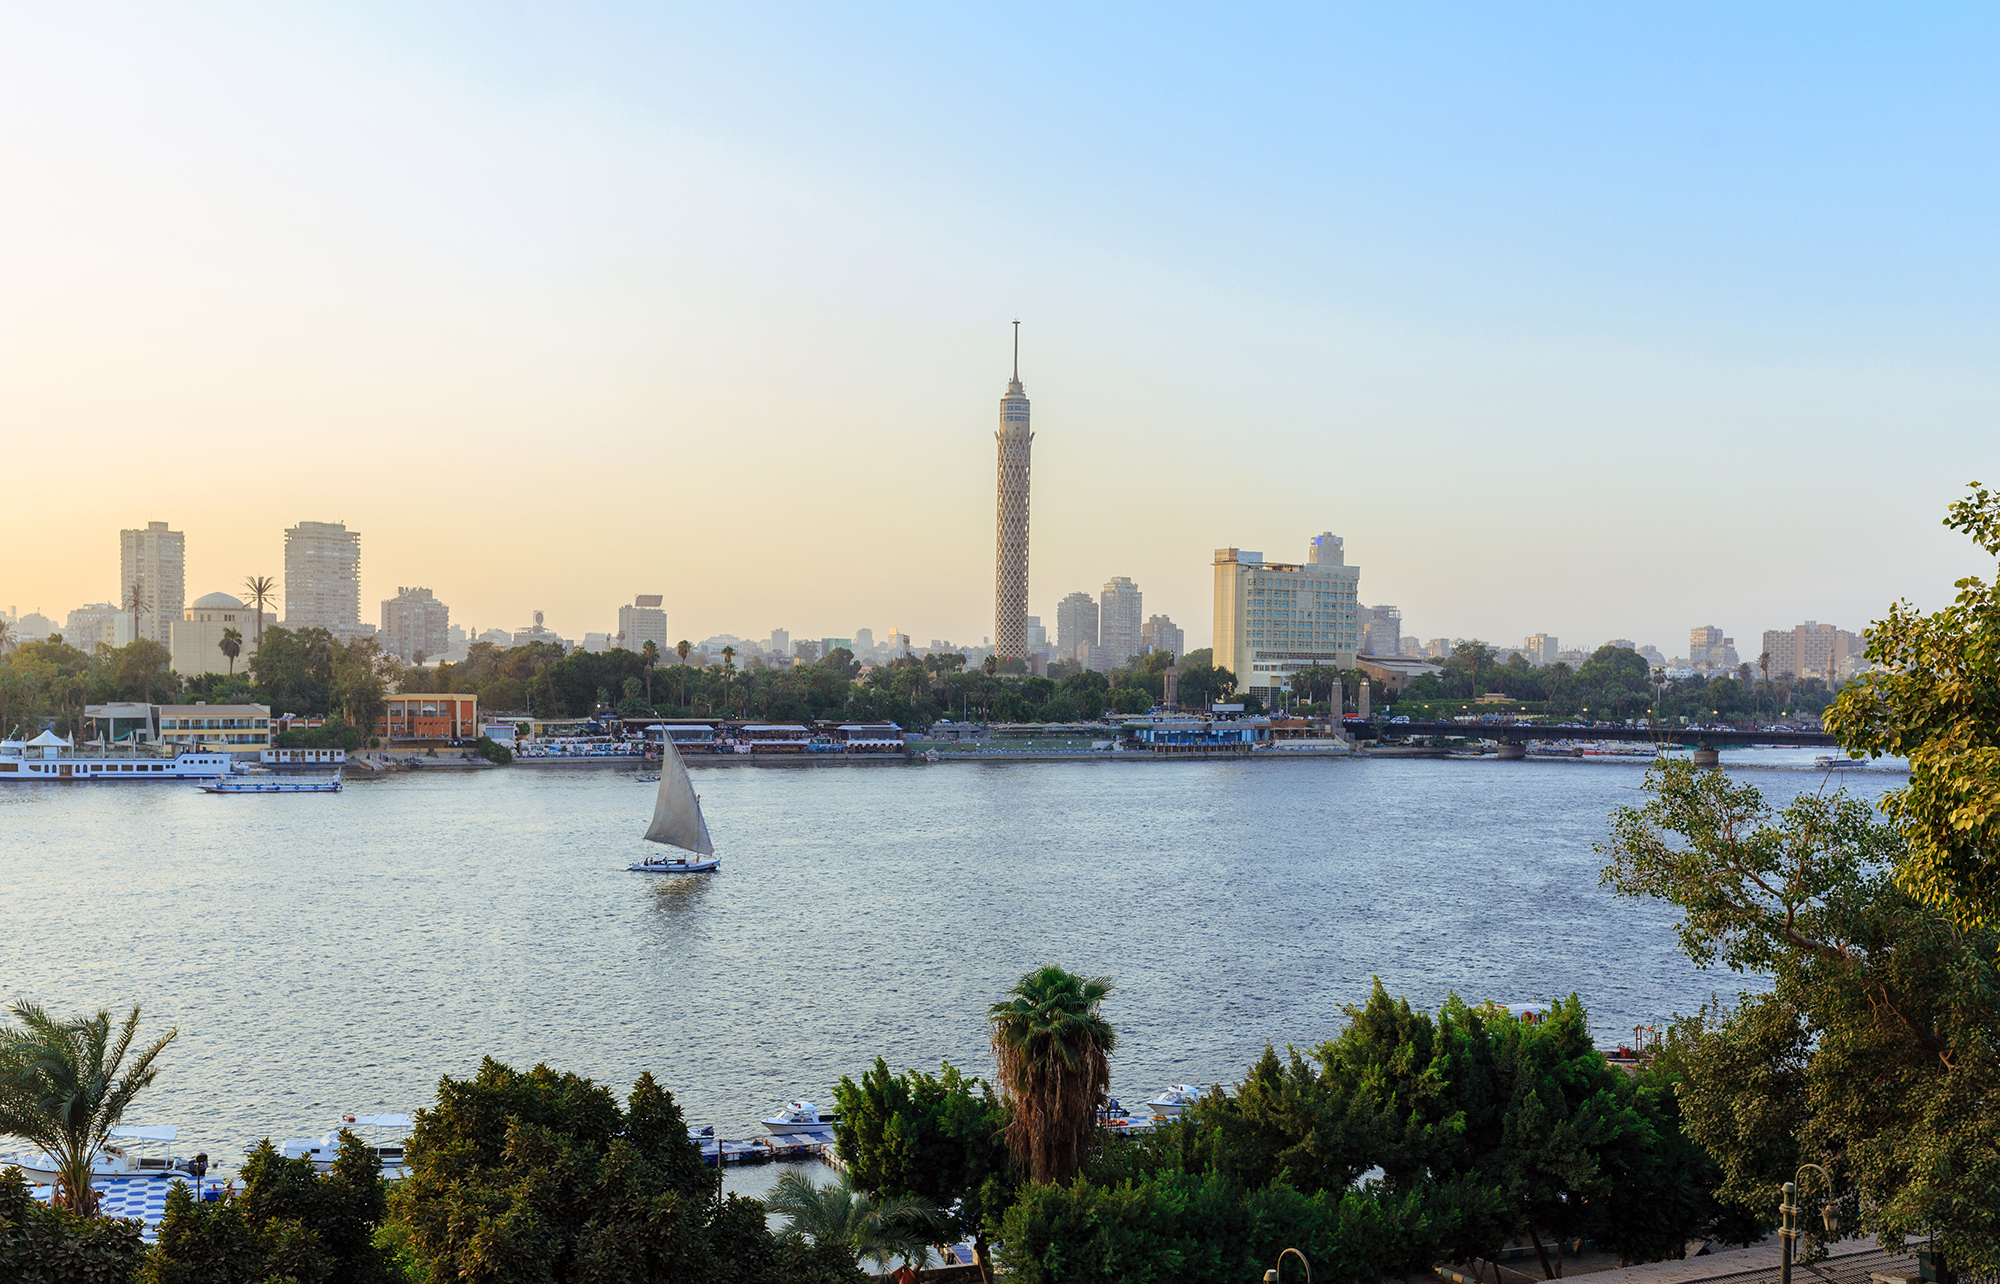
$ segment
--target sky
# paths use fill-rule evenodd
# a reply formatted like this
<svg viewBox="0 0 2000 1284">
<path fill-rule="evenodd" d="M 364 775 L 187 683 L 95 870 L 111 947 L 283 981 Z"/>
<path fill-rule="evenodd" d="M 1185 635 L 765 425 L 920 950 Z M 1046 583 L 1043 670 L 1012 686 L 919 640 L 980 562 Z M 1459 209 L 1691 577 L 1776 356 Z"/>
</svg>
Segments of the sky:
<svg viewBox="0 0 2000 1284">
<path fill-rule="evenodd" d="M 1209 641 L 1213 550 L 1233 545 L 1299 561 L 1317 532 L 1342 534 L 1366 602 L 1400 605 L 1406 634 L 1594 644 L 1619 636 L 1684 655 L 1689 627 L 1715 623 L 1740 643 L 1811 618 L 1859 629 L 1899 596 L 1931 609 L 1992 562 L 1938 523 L 1969 480 L 1998 481 L 2000 11 L 1972 6 L 1336 6 L 1285 7 L 246 4 L 33 4 L 0 6 L 0 605 L 52 615 L 118 594 L 117 530 L 163 519 L 188 536 L 188 599 L 282 569 L 282 528 L 311 518 L 362 532 L 364 620 L 403 584 L 432 587 L 460 625 L 608 630 L 634 593 L 663 593 L 674 636 L 849 636 L 859 627 L 975 643 L 993 632 L 994 426 L 1016 318 L 1034 425 L 1031 612 L 1125 574 L 1199 646 Z"/>
</svg>

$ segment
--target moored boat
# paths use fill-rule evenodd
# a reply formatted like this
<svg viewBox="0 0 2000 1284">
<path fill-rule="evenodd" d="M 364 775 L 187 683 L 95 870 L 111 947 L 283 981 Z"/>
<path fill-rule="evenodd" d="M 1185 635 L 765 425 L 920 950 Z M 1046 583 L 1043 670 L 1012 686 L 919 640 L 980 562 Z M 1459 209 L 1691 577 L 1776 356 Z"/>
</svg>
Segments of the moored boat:
<svg viewBox="0 0 2000 1284">
<path fill-rule="evenodd" d="M 405 1152 L 408 1131 L 413 1127 L 413 1118 L 407 1114 L 343 1115 L 342 1127 L 355 1130 L 380 1161 L 385 1176 L 394 1179 L 407 1175 Z M 339 1157 L 341 1128 L 337 1128 L 320 1137 L 288 1139 L 277 1145 L 275 1149 L 286 1159 L 309 1159 L 320 1172 L 328 1171 Z M 370 1129 L 364 1136 L 359 1129 Z"/>
<path fill-rule="evenodd" d="M 821 1111 L 814 1102 L 807 1100 L 792 1100 L 777 1116 L 759 1121 L 774 1136 L 803 1133 L 830 1133 L 838 1117 L 837 1113 Z"/>
<path fill-rule="evenodd" d="M 129 1178 L 164 1178 L 185 1174 L 187 1165 L 173 1156 L 172 1144 L 178 1137 L 178 1128 L 170 1126 L 116 1126 L 109 1130 L 109 1137 L 92 1158 L 92 1179 Z M 58 1178 L 55 1159 L 45 1152 L 35 1151 L 18 1155 L 0 1156 L 0 1169 L 16 1165 L 29 1183 L 54 1183 Z M 166 1153 L 156 1155 L 146 1148 L 163 1144 Z"/>
<path fill-rule="evenodd" d="M 1170 1119 L 1177 1118 L 1198 1101 L 1200 1093 L 1193 1085 L 1182 1084 L 1175 1086 L 1158 1097 L 1145 1103 L 1156 1115 Z"/>
<path fill-rule="evenodd" d="M 0 783 L 15 782 L 38 783 L 48 782 L 197 780 L 228 777 L 240 768 L 226 752 L 186 751 L 169 758 L 141 756 L 133 752 L 124 755 L 79 753 L 71 741 L 46 730 L 27 742 L 16 739 L 0 741 Z"/>
<path fill-rule="evenodd" d="M 296 777 L 290 776 L 269 776 L 219 779 L 212 783 L 200 786 L 204 792 L 218 794 L 270 794 L 337 793 L 343 790 L 341 775 L 337 772 L 329 776 Z"/>
</svg>

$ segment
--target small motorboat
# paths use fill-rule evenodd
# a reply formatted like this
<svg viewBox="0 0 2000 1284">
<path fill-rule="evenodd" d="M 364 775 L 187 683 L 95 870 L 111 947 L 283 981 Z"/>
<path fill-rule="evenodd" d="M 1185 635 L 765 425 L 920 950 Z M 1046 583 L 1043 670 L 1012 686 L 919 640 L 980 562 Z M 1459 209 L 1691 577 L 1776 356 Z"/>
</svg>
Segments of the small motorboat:
<svg viewBox="0 0 2000 1284">
<path fill-rule="evenodd" d="M 241 779 L 225 778 L 200 786 L 204 792 L 216 794 L 283 794 L 340 793 L 343 787 L 340 775 L 336 773 L 330 776 L 297 777 L 289 778 L 272 776 L 250 777 Z"/>
<path fill-rule="evenodd" d="M 783 1135 L 801 1133 L 830 1133 L 839 1116 L 835 1113 L 822 1112 L 813 1101 L 805 1100 L 793 1100 L 775 1117 L 760 1121 L 771 1135 Z"/>
<path fill-rule="evenodd" d="M 342 1126 L 352 1130 L 373 1129 L 364 1139 L 381 1163 L 384 1176 L 394 1179 L 407 1175 L 405 1150 L 408 1133 L 414 1122 L 411 1116 L 404 1114 L 359 1115 L 349 1114 L 342 1117 Z M 287 1139 L 276 1147 L 285 1159 L 309 1159 L 316 1169 L 323 1172 L 329 1170 L 338 1158 L 341 1143 L 338 1128 L 318 1138 Z M 245 1153 L 253 1153 L 256 1147 L 249 1147 Z"/>
<path fill-rule="evenodd" d="M 1816 770 L 1826 771 L 1846 769 L 1860 769 L 1866 766 L 1865 761 L 1850 758 L 1844 755 L 1822 755 L 1815 758 L 1814 766 Z"/>
<path fill-rule="evenodd" d="M 177 1139 L 178 1129 L 173 1126 L 115 1126 L 108 1131 L 111 1140 L 102 1145 L 92 1159 L 93 1179 L 174 1177 L 188 1172 L 186 1164 L 173 1158 L 171 1143 Z M 38 1151 L 12 1156 L 0 1156 L 0 1169 L 18 1166 L 29 1184 L 52 1184 L 58 1180 L 55 1158 Z M 165 1144 L 166 1154 L 140 1153 L 139 1145 Z"/>
<path fill-rule="evenodd" d="M 1175 1086 L 1158 1097 L 1145 1103 L 1154 1115 L 1170 1119 L 1177 1118 L 1200 1099 L 1200 1092 L 1193 1085 L 1182 1084 Z"/>
</svg>

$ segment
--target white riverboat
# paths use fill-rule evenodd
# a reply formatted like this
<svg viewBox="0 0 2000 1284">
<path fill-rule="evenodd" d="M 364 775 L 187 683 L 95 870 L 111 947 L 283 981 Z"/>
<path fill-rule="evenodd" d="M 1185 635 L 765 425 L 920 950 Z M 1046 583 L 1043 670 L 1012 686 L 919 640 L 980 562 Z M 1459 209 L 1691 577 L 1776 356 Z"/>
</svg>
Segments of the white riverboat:
<svg viewBox="0 0 2000 1284">
<path fill-rule="evenodd" d="M 274 774 L 256 777 L 218 779 L 200 787 L 206 792 L 216 794 L 271 794 L 340 793 L 343 787 L 341 775 L 336 772 L 326 776 L 290 776 Z"/>
<path fill-rule="evenodd" d="M 109 1138 L 92 1158 L 93 1179 L 170 1177 L 186 1173 L 185 1164 L 174 1157 L 171 1146 L 179 1134 L 176 1126 L 115 1126 L 109 1130 Z M 44 1152 L 36 1151 L 17 1155 L 0 1156 L 0 1168 L 19 1166 L 30 1184 L 53 1184 L 58 1178 L 55 1159 Z M 164 1153 L 152 1153 L 153 1146 L 164 1146 Z"/>
<path fill-rule="evenodd" d="M 226 777 L 244 770 L 228 753 L 208 751 L 185 751 L 169 757 L 79 753 L 71 741 L 46 730 L 31 740 L 0 740 L 0 783 L 15 782 L 40 783 L 92 781 L 119 782 L 177 780 L 202 780 Z"/>
<path fill-rule="evenodd" d="M 671 859 L 664 855 L 629 864 L 629 870 L 651 874 L 708 873 L 720 868 L 699 802 L 686 769 L 670 738 L 663 742 L 663 753 L 654 814 L 643 835 L 644 839 L 676 850 Z"/>
<path fill-rule="evenodd" d="M 1182 1083 L 1144 1104 L 1157 1116 L 1170 1119 L 1177 1118 L 1198 1101 L 1201 1094 L 1194 1086 Z"/>
<path fill-rule="evenodd" d="M 414 1122 L 409 1114 L 391 1114 L 343 1115 L 341 1126 L 357 1133 L 374 1153 L 381 1163 L 384 1175 L 393 1180 L 406 1176 L 405 1151 L 408 1133 Z M 287 1159 L 308 1159 L 321 1172 L 328 1171 L 339 1157 L 341 1129 L 337 1128 L 321 1137 L 288 1139 L 277 1145 L 278 1152 Z"/>
<path fill-rule="evenodd" d="M 830 1133 L 838 1117 L 835 1113 L 821 1111 L 814 1102 L 806 1100 L 793 1100 L 775 1116 L 760 1121 L 772 1136 L 806 1133 Z"/>
</svg>

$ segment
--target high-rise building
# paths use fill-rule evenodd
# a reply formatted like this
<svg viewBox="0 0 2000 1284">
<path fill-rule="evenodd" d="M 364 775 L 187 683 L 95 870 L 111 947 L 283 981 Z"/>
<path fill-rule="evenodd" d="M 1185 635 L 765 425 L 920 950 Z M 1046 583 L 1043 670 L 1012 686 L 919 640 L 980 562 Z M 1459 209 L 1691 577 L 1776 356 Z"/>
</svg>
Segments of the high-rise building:
<svg viewBox="0 0 2000 1284">
<path fill-rule="evenodd" d="M 1401 613 L 1399 607 L 1384 604 L 1365 608 L 1362 651 L 1380 656 L 1398 656 L 1401 652 Z"/>
<path fill-rule="evenodd" d="M 1058 603 L 1056 653 L 1065 658 L 1077 658 L 1079 647 L 1098 645 L 1099 640 L 1099 602 L 1087 593 L 1079 591 L 1065 597 Z"/>
<path fill-rule="evenodd" d="M 998 461 L 996 543 L 996 608 L 994 642 L 995 653 L 1008 659 L 1026 656 L 1026 627 L 1029 572 L 1029 497 L 1031 441 L 1030 405 L 1018 376 L 1018 322 L 1015 322 L 1015 371 L 1000 404 L 1000 427 L 996 434 Z"/>
<path fill-rule="evenodd" d="M 1160 651 L 1170 652 L 1177 657 L 1184 653 L 1184 630 L 1174 624 L 1168 616 L 1160 614 L 1149 616 L 1141 631 L 1141 653 Z"/>
<path fill-rule="evenodd" d="M 1307 564 L 1266 562 L 1262 553 L 1234 548 L 1216 549 L 1212 647 L 1214 664 L 1232 671 L 1239 692 L 1257 692 L 1262 699 L 1287 683 L 1290 673 L 1317 665 L 1352 669 L 1360 644 L 1357 601 L 1359 568 L 1345 564 L 1342 539 L 1326 533 L 1312 540 Z"/>
<path fill-rule="evenodd" d="M 769 638 L 768 649 L 772 654 L 780 656 L 788 656 L 790 652 L 790 636 L 788 630 L 774 627 Z"/>
<path fill-rule="evenodd" d="M 663 595 L 653 594 L 636 595 L 632 606 L 620 606 L 618 618 L 619 647 L 634 653 L 641 652 L 646 641 L 653 641 L 663 657 L 669 648 L 666 617 L 662 607 Z"/>
<path fill-rule="evenodd" d="M 1771 630 L 1763 633 L 1763 655 L 1769 658 L 1768 672 L 1773 679 L 1786 674 L 1801 678 L 1812 677 L 1836 682 L 1851 678 L 1865 667 L 1866 636 L 1814 621 L 1808 621 L 1789 630 Z"/>
<path fill-rule="evenodd" d="M 852 642 L 852 649 L 857 653 L 874 650 L 875 644 L 872 629 L 863 627 L 856 629 Z"/>
<path fill-rule="evenodd" d="M 1522 649 L 1532 665 L 1539 667 L 1545 667 L 1555 662 L 1555 658 L 1559 650 L 1558 639 L 1554 636 L 1542 633 L 1525 637 Z"/>
<path fill-rule="evenodd" d="M 289 629 L 324 628 L 338 636 L 351 637 L 365 632 L 360 623 L 359 533 L 347 530 L 343 523 L 304 521 L 285 531 L 284 626 Z"/>
<path fill-rule="evenodd" d="M 1724 650 L 1726 640 L 1721 630 L 1713 625 L 1691 628 L 1688 658 L 1690 668 L 1705 670 L 1725 667 L 1726 661 Z"/>
<path fill-rule="evenodd" d="M 1120 576 L 1106 581 L 1100 595 L 1099 638 L 1109 657 L 1110 668 L 1121 667 L 1142 651 L 1141 635 L 1144 622 L 1142 593 L 1129 577 Z"/>
<path fill-rule="evenodd" d="M 1028 648 L 1032 651 L 1038 649 L 1046 651 L 1048 646 L 1047 629 L 1043 626 L 1039 616 L 1030 615 L 1026 617 L 1025 637 Z"/>
<path fill-rule="evenodd" d="M 125 529 L 120 532 L 120 579 L 116 604 L 128 610 L 135 588 L 145 604 L 138 616 L 136 636 L 170 646 L 173 622 L 182 618 L 185 600 L 185 540 L 183 532 L 169 530 L 166 521 L 152 521 L 143 529 Z"/>
<path fill-rule="evenodd" d="M 383 652 L 395 655 L 407 663 L 420 663 L 425 660 L 435 660 L 447 651 L 449 622 L 447 605 L 436 599 L 429 588 L 399 586 L 397 597 L 381 601 L 380 639 Z"/>
</svg>

